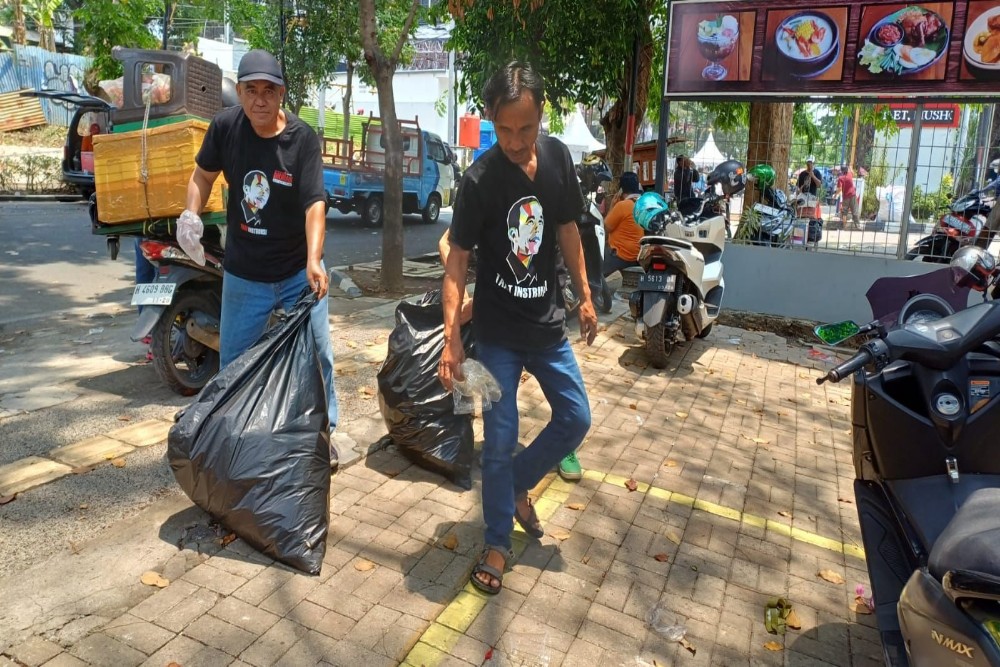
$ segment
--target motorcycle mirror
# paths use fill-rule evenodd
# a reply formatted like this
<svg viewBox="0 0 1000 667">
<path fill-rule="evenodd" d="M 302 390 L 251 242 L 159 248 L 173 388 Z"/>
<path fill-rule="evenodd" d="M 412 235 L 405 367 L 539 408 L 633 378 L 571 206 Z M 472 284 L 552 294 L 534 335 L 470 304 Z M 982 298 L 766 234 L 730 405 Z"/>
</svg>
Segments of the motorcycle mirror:
<svg viewBox="0 0 1000 667">
<path fill-rule="evenodd" d="M 814 331 L 815 335 L 827 345 L 836 345 L 860 333 L 862 328 L 853 321 L 848 320 L 836 323 L 815 326 Z"/>
</svg>

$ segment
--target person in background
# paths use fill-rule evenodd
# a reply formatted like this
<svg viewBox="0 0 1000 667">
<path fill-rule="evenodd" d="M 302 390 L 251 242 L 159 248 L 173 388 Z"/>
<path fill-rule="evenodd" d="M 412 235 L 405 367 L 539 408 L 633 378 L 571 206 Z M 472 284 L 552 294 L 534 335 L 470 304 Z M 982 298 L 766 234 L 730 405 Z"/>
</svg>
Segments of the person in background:
<svg viewBox="0 0 1000 667">
<path fill-rule="evenodd" d="M 819 217 L 817 213 L 819 201 L 818 196 L 819 189 L 822 185 L 822 181 L 821 177 L 814 167 L 815 159 L 813 156 L 809 156 L 806 161 L 806 167 L 799 175 L 796 184 L 799 193 L 804 196 L 804 200 L 802 204 L 797 207 L 797 215 L 810 218 Z"/>
<path fill-rule="evenodd" d="M 846 222 L 846 216 L 851 215 L 851 223 L 849 229 L 854 230 L 860 230 L 860 222 L 859 217 L 860 203 L 858 200 L 856 188 L 854 181 L 854 176 L 849 166 L 845 164 L 841 166 L 841 175 L 837 178 L 836 191 L 842 198 L 841 211 L 841 219 Z"/>
<path fill-rule="evenodd" d="M 693 183 L 696 179 L 697 170 L 695 168 L 693 162 L 683 155 L 677 157 L 674 174 L 673 190 L 676 201 L 680 201 L 694 196 Z"/>
<path fill-rule="evenodd" d="M 619 197 L 604 221 L 607 234 L 607 241 L 602 273 L 606 277 L 619 270 L 637 265 L 639 243 L 645 232 L 634 220 L 633 213 L 635 201 L 643 193 L 637 175 L 632 172 L 624 172 L 619 179 Z"/>
</svg>

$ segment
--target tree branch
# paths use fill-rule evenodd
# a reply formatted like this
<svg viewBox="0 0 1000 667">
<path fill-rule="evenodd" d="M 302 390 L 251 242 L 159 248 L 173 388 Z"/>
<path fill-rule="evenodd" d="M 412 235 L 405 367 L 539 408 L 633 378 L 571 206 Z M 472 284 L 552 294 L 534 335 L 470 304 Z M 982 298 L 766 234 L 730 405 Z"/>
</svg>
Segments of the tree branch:
<svg viewBox="0 0 1000 667">
<path fill-rule="evenodd" d="M 408 38 L 416 17 L 417 10 L 419 7 L 419 0 L 413 0 L 406 20 L 390 59 L 390 65 L 393 69 L 397 64 L 404 46 Z"/>
<path fill-rule="evenodd" d="M 375 62 L 382 56 L 376 36 L 376 24 L 374 0 L 360 0 L 358 4 L 359 16 L 359 24 L 362 46 L 366 61 L 370 65 Z"/>
</svg>

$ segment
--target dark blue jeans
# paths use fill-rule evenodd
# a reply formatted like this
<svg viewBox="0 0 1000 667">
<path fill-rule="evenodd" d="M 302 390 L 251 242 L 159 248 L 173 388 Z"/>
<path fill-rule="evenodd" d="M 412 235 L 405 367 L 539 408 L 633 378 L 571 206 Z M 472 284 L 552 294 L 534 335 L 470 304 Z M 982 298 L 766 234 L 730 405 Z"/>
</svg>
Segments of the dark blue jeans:
<svg viewBox="0 0 1000 667">
<path fill-rule="evenodd" d="M 486 526 L 485 544 L 506 550 L 511 548 L 511 534 L 516 497 L 530 490 L 567 455 L 579 446 L 592 424 L 589 402 L 578 365 L 568 341 L 564 340 L 560 344 L 545 350 L 525 352 L 480 342 L 476 342 L 476 356 L 500 384 L 503 396 L 490 410 L 483 413 L 485 441 L 483 451 L 482 478 L 483 512 Z M 516 453 L 519 434 L 519 420 L 517 396 L 522 370 L 526 370 L 536 378 L 552 410 L 552 419 L 528 447 Z"/>
</svg>

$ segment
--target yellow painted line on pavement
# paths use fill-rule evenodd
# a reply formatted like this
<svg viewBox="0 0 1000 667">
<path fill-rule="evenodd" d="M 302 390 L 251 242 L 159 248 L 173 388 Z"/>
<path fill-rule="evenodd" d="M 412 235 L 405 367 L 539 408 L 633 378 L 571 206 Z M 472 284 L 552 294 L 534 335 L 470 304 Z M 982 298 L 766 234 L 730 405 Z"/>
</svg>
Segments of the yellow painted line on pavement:
<svg viewBox="0 0 1000 667">
<path fill-rule="evenodd" d="M 451 651 L 492 598 L 467 583 L 424 632 L 401 664 L 410 667 L 435 667 L 448 659 Z M 765 529 L 798 541 L 864 560 L 865 556 L 863 548 L 803 530 L 778 521 L 768 519 L 649 484 L 637 482 L 635 492 L 651 498 L 689 507 L 752 527 Z M 545 522 L 566 502 L 575 486 L 552 474 L 544 479 L 534 491 L 537 495 L 535 507 L 540 519 Z M 582 479 L 621 487 L 629 480 L 622 476 L 585 469 Z M 514 560 L 520 557 L 528 545 L 528 539 L 518 525 L 513 535 Z"/>
</svg>

